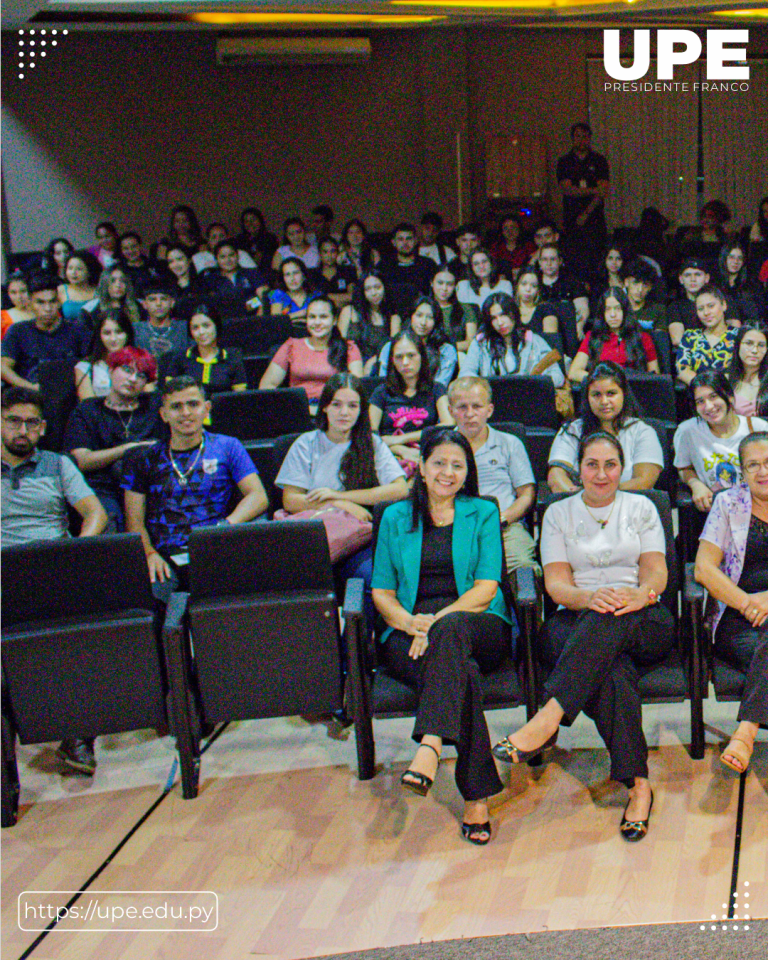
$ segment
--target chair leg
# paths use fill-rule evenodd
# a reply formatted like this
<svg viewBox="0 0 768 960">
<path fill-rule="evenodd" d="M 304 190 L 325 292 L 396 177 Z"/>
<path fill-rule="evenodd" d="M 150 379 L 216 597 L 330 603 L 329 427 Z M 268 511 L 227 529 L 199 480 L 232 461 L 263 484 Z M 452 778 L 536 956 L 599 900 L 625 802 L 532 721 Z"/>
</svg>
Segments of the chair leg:
<svg viewBox="0 0 768 960">
<path fill-rule="evenodd" d="M 18 807 L 20 787 L 15 745 L 15 733 L 12 728 L 9 718 L 3 713 L 2 720 L 2 760 L 1 773 L 2 807 L 0 825 L 4 828 L 15 825 L 18 818 Z"/>
<path fill-rule="evenodd" d="M 174 594 L 168 606 L 163 633 L 163 642 L 169 685 L 169 716 L 176 741 L 181 777 L 183 799 L 194 799 L 198 793 L 200 764 L 199 733 L 200 723 L 191 686 L 191 667 L 188 654 L 189 648 L 188 623 L 185 615 L 186 601 L 181 594 Z"/>
</svg>

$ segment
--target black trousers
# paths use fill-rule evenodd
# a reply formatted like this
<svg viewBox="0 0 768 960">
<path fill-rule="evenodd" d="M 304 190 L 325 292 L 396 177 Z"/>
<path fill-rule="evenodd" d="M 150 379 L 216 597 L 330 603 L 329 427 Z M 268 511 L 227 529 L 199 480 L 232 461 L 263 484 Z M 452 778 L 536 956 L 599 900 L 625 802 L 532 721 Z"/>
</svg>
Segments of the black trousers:
<svg viewBox="0 0 768 960">
<path fill-rule="evenodd" d="M 593 720 L 611 755 L 611 778 L 632 786 L 636 777 L 648 777 L 647 746 L 642 727 L 642 709 L 638 684 L 641 673 L 666 657 L 674 644 L 674 620 L 667 608 L 659 604 L 634 613 L 618 616 L 590 611 L 559 611 L 545 621 L 540 648 L 542 660 L 554 669 L 545 684 L 547 696 L 556 698 L 571 723 L 582 710 Z"/>
<path fill-rule="evenodd" d="M 495 670 L 511 652 L 510 627 L 501 618 L 489 613 L 454 612 L 446 615 L 431 626 L 428 636 L 429 643 L 425 654 L 415 661 L 407 655 L 413 638 L 401 631 L 393 631 L 383 645 L 382 657 L 393 676 L 417 691 L 419 703 L 412 738 L 419 743 L 424 735 L 434 735 L 457 747 L 456 784 L 465 801 L 481 800 L 503 789 L 491 752 L 490 736 L 483 711 L 480 675 Z"/>
<path fill-rule="evenodd" d="M 768 621 L 758 628 L 752 627 L 745 618 L 731 611 L 726 610 L 716 632 L 715 649 L 718 655 L 741 671 L 746 675 L 738 717 L 739 722 L 746 721 L 761 724 L 768 724 Z"/>
</svg>

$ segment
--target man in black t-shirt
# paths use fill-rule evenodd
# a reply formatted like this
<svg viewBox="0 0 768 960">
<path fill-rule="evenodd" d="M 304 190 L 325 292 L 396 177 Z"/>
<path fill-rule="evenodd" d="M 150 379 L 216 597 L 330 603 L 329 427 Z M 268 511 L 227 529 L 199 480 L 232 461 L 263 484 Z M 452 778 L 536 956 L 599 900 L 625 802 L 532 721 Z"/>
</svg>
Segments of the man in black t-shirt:
<svg viewBox="0 0 768 960">
<path fill-rule="evenodd" d="M 420 294 L 427 294 L 436 269 L 436 264 L 428 258 L 420 256 L 417 252 L 417 230 L 412 224 L 403 222 L 394 227 L 391 241 L 395 256 L 383 258 L 379 268 L 386 285 L 390 300 L 397 313 L 403 318 L 407 314 L 414 299 Z"/>
<path fill-rule="evenodd" d="M 147 446 L 165 435 L 158 416 L 159 401 L 157 393 L 144 393 L 145 386 L 156 380 L 156 362 L 149 352 L 133 347 L 127 347 L 110 355 L 107 360 L 111 373 L 111 388 L 107 397 L 84 400 L 76 407 L 68 424 L 64 445 L 72 455 L 109 516 L 108 533 L 124 529 L 122 498 L 120 490 L 123 457 L 130 456 L 130 451 Z"/>
<path fill-rule="evenodd" d="M 609 167 L 605 157 L 591 149 L 591 129 L 587 123 L 575 123 L 571 129 L 572 148 L 570 152 L 559 159 L 557 165 L 557 179 L 563 195 L 563 216 L 568 258 L 576 271 L 591 275 L 607 237 L 604 207 L 604 199 L 608 192 L 610 177 Z"/>
<path fill-rule="evenodd" d="M 710 276 L 706 262 L 697 258 L 688 258 L 681 263 L 678 278 L 682 290 L 681 295 L 669 303 L 667 307 L 667 318 L 669 333 L 673 347 L 677 347 L 685 331 L 689 329 L 700 329 L 696 307 L 696 298 L 701 288 L 710 282 Z"/>
<path fill-rule="evenodd" d="M 47 274 L 36 274 L 29 281 L 30 306 L 36 319 L 14 323 L 9 329 L 2 344 L 1 374 L 4 384 L 39 391 L 38 376 L 39 366 L 42 361 L 70 359 L 74 361 L 84 355 L 86 346 L 83 341 L 83 335 L 77 326 L 61 318 L 57 290 L 57 278 Z"/>
</svg>

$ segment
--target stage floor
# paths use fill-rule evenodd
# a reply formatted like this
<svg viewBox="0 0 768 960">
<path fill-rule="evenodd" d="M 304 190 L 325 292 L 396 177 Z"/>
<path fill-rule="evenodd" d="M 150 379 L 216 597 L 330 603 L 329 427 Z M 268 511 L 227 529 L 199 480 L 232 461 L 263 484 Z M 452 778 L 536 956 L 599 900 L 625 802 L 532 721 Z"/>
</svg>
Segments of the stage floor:
<svg viewBox="0 0 768 960">
<path fill-rule="evenodd" d="M 731 892 L 740 780 L 719 762 L 720 743 L 733 728 L 737 706 L 705 703 L 707 747 L 703 761 L 691 761 L 688 752 L 688 704 L 648 706 L 643 710 L 655 799 L 649 835 L 638 845 L 625 844 L 617 832 L 627 792 L 607 779 L 608 759 L 591 722 L 585 718 L 561 732 L 558 745 L 540 768 L 516 767 L 502 771 L 507 789 L 492 802 L 493 838 L 486 848 L 473 847 L 459 837 L 461 802 L 453 781 L 453 760 L 445 760 L 428 799 L 403 793 L 398 780 L 413 752 L 408 719 L 375 722 L 379 771 L 373 781 L 359 782 L 355 772 L 354 734 L 333 723 L 292 718 L 231 724 L 203 755 L 199 798 L 184 802 L 177 780 L 161 803 L 136 827 L 165 789 L 174 770 L 173 742 L 148 732 L 101 738 L 97 743 L 98 770 L 93 780 L 63 773 L 50 747 L 19 748 L 22 801 L 19 824 L 2 832 L 2 956 L 18 959 L 39 935 L 19 928 L 16 899 L 24 891 L 76 891 L 103 866 L 88 891 L 214 891 L 218 896 L 218 928 L 208 932 L 83 932 L 83 924 L 66 918 L 29 955 L 37 960 L 56 958 L 142 960 L 290 960 L 382 946 L 533 931 L 681 921 L 708 923 L 724 915 Z M 768 743 L 763 732 L 746 779 L 736 892 L 753 917 L 768 917 Z M 493 739 L 524 723 L 523 709 L 488 713 Z M 39 895 L 53 906 L 66 904 L 67 893 Z M 107 865 L 110 853 L 133 831 Z"/>
</svg>

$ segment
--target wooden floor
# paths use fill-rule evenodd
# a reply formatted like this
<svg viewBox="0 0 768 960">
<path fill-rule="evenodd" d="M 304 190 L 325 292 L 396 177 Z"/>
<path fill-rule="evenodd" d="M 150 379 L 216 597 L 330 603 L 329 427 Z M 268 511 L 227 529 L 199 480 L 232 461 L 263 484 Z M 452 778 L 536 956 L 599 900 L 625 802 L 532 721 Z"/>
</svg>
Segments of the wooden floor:
<svg viewBox="0 0 768 960">
<path fill-rule="evenodd" d="M 487 848 L 473 848 L 458 836 L 461 805 L 453 780 L 453 761 L 446 759 L 428 799 L 404 795 L 398 781 L 410 755 L 410 720 L 392 720 L 375 724 L 380 771 L 373 781 L 358 782 L 354 768 L 354 742 L 333 725 L 293 718 L 235 724 L 226 729 L 203 757 L 201 794 L 194 802 L 181 799 L 178 782 L 92 883 L 91 891 L 211 890 L 219 894 L 219 929 L 205 933 L 85 933 L 66 919 L 32 951 L 33 959 L 153 960 L 286 960 L 396 944 L 554 929 L 719 919 L 730 896 L 740 780 L 719 762 L 719 732 L 732 729 L 735 706 L 721 705 L 702 761 L 692 761 L 682 741 L 687 729 L 686 706 L 645 708 L 655 800 L 650 833 L 640 845 L 625 844 L 617 834 L 626 791 L 607 780 L 608 758 L 588 720 L 561 732 L 560 743 L 541 768 L 516 767 L 504 773 L 508 787 L 493 803 L 493 840 Z M 38 935 L 17 927 L 17 896 L 24 890 L 74 890 L 83 885 L 160 796 L 173 769 L 172 743 L 146 733 L 98 741 L 99 768 L 93 781 L 61 773 L 48 747 L 21 748 L 22 807 L 19 824 L 2 832 L 2 957 L 16 960 Z M 768 742 L 760 743 L 747 776 L 737 892 L 754 917 L 768 917 Z M 493 737 L 523 723 L 522 711 L 489 714 Z M 46 894 L 46 903 L 67 903 L 67 894 Z"/>
</svg>

